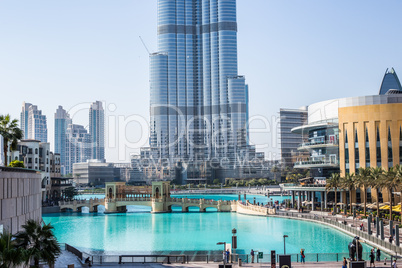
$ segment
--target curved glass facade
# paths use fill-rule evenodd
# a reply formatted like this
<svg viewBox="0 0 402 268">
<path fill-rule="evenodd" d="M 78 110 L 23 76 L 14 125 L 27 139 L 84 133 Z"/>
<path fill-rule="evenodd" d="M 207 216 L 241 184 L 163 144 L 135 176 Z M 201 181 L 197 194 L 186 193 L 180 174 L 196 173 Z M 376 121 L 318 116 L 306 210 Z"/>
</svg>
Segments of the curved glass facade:
<svg viewBox="0 0 402 268">
<path fill-rule="evenodd" d="M 237 148 L 237 133 L 246 129 L 246 123 L 248 119 L 248 100 L 245 79 L 237 74 L 237 41 L 236 0 L 158 0 L 158 49 L 161 53 L 155 53 L 150 56 L 151 70 L 151 131 L 150 146 L 158 153 L 159 157 L 189 159 L 209 159 L 213 157 L 226 157 L 234 159 Z"/>
<path fill-rule="evenodd" d="M 402 91 L 402 87 L 397 75 L 394 69 L 392 67 L 391 70 L 389 70 L 387 69 L 383 79 L 379 93 L 379 95 L 384 95 L 389 91 L 387 90 L 393 89 L 397 90 Z"/>
</svg>

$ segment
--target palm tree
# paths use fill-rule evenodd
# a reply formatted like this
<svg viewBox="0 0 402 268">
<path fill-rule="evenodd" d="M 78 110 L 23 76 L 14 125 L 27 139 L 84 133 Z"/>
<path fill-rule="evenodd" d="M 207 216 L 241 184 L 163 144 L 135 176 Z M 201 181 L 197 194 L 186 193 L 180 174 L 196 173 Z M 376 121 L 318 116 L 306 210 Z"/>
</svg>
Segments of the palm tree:
<svg viewBox="0 0 402 268">
<path fill-rule="evenodd" d="M 328 192 L 334 189 L 335 195 L 335 206 L 334 213 L 336 213 L 337 203 L 337 190 L 340 186 L 340 174 L 338 173 L 332 173 L 330 177 L 326 180 L 326 191 Z"/>
<path fill-rule="evenodd" d="M 370 168 L 361 168 L 363 167 L 359 168 L 358 173 L 356 176 L 356 179 L 357 187 L 362 188 L 363 188 L 364 202 L 364 216 L 366 216 L 367 197 L 367 188 L 370 187 L 371 183 L 370 170 Z"/>
<path fill-rule="evenodd" d="M 371 187 L 376 189 L 377 203 L 377 216 L 379 216 L 379 194 L 380 190 L 382 187 L 383 186 L 381 178 L 384 172 L 385 171 L 381 168 L 383 167 L 375 167 L 371 168 L 370 169 L 370 175 Z"/>
<path fill-rule="evenodd" d="M 12 235 L 7 231 L 6 231 L 1 234 L 0 235 L 0 268 L 8 268 L 15 267 L 25 262 L 26 260 L 26 252 L 24 249 L 20 248 L 17 247 L 14 241 L 12 241 Z"/>
<path fill-rule="evenodd" d="M 382 177 L 383 186 L 387 189 L 389 196 L 390 203 L 389 208 L 389 219 L 392 220 L 392 206 L 393 204 L 392 199 L 392 195 L 393 189 L 396 189 L 401 183 L 401 178 L 397 174 L 394 167 L 390 167 L 387 171 L 385 171 Z"/>
<path fill-rule="evenodd" d="M 7 157 L 9 149 L 8 147 L 10 142 L 11 142 L 11 149 L 16 149 L 18 141 L 18 140 L 22 139 L 23 136 L 22 131 L 18 126 L 18 120 L 14 119 L 15 120 L 11 120 L 10 115 L 8 114 L 4 116 L 0 114 L 0 134 L 3 138 L 3 149 L 5 161 L 4 164 L 6 166 L 8 165 L 8 161 Z"/>
<path fill-rule="evenodd" d="M 273 166 L 271 169 L 271 171 L 274 175 L 274 179 L 276 182 L 276 173 L 280 171 L 279 170 L 277 166 Z"/>
<path fill-rule="evenodd" d="M 22 226 L 24 230 L 19 232 L 15 235 L 18 246 L 23 248 L 27 250 L 28 258 L 34 260 L 35 267 L 39 267 L 39 261 L 41 260 L 45 261 L 51 268 L 55 262 L 57 257 L 61 252 L 60 247 L 53 233 L 52 229 L 55 229 L 49 224 L 51 223 L 42 225 L 38 222 L 34 220 L 28 220 L 26 224 Z"/>
<path fill-rule="evenodd" d="M 349 191 L 349 200 L 351 211 L 352 209 L 352 192 L 356 187 L 357 183 L 356 185 L 355 175 L 352 173 L 353 174 L 345 173 L 347 174 L 343 177 L 341 177 L 341 187 L 344 189 Z M 347 214 L 348 202 L 346 197 L 346 204 L 345 215 Z"/>
</svg>

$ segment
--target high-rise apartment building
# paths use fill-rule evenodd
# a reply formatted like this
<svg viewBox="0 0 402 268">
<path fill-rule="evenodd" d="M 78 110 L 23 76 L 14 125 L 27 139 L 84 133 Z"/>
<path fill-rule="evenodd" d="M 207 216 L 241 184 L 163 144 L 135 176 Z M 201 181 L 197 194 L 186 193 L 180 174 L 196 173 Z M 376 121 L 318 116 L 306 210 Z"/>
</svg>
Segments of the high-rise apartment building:
<svg viewBox="0 0 402 268">
<path fill-rule="evenodd" d="M 62 106 L 59 106 L 54 116 L 55 120 L 54 149 L 54 150 L 56 154 L 60 154 L 60 158 L 61 174 L 67 174 L 65 169 L 66 159 L 65 161 L 66 155 L 66 132 L 69 125 L 72 124 L 72 120 L 71 120 L 69 115 L 66 110 L 64 110 Z"/>
<path fill-rule="evenodd" d="M 20 117 L 21 118 L 20 123 L 21 128 L 23 132 L 23 139 L 29 139 L 38 140 L 42 142 L 47 142 L 47 120 L 45 115 L 43 115 L 41 110 L 39 110 L 37 106 L 29 103 L 24 102 L 22 106 L 22 111 Z"/>
<path fill-rule="evenodd" d="M 76 163 L 86 162 L 87 160 L 91 159 L 91 149 L 92 151 L 91 142 L 91 138 L 86 129 L 82 125 L 70 124 L 66 131 L 65 157 L 65 174 L 73 173 L 73 164 Z"/>
<path fill-rule="evenodd" d="M 309 155 L 298 150 L 302 143 L 307 141 L 309 135 L 297 133 L 292 133 L 291 130 L 296 127 L 306 124 L 308 115 L 306 107 L 298 109 L 280 109 L 280 126 L 279 133 L 281 149 L 281 156 L 282 164 L 288 167 L 293 167 L 294 163 L 298 160 L 304 155 L 308 156 Z"/>
<path fill-rule="evenodd" d="M 29 131 L 28 132 L 29 120 L 29 116 L 28 118 L 29 111 L 29 107 L 33 105 L 32 104 L 23 102 L 22 107 L 22 111 L 20 117 L 20 123 L 21 129 L 23 132 L 23 139 L 28 139 Z"/>
<path fill-rule="evenodd" d="M 152 150 L 157 157 L 167 158 L 194 159 L 228 158 L 234 160 L 237 152 L 238 137 L 242 137 L 241 133 L 247 132 L 248 110 L 248 93 L 244 76 L 238 76 L 237 55 L 237 39 L 236 0 L 175 0 L 158 0 L 158 53 L 150 54 L 150 122 L 151 128 L 150 145 Z"/>
<path fill-rule="evenodd" d="M 91 140 L 91 159 L 105 160 L 104 134 L 104 110 L 102 104 L 103 103 L 99 101 L 95 101 L 97 102 L 92 103 L 90 108 L 89 115 L 89 129 Z"/>
</svg>

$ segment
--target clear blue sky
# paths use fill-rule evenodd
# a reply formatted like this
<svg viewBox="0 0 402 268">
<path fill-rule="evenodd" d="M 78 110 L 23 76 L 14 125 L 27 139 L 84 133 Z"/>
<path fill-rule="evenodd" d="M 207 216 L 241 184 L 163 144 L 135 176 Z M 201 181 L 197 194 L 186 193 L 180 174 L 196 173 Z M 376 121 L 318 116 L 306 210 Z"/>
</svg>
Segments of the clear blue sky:
<svg viewBox="0 0 402 268">
<path fill-rule="evenodd" d="M 0 114 L 9 113 L 18 119 L 23 101 L 34 103 L 48 116 L 49 141 L 53 142 L 54 112 L 59 104 L 68 109 L 78 104 L 101 100 L 118 108 L 113 112 L 109 112 L 110 116 L 142 115 L 148 122 L 149 112 L 149 91 L 148 54 L 137 36 L 141 35 L 151 51 L 156 51 L 156 0 L 0 0 Z M 271 117 L 276 116 L 280 108 L 296 108 L 326 99 L 354 96 L 377 94 L 385 69 L 392 66 L 402 78 L 402 1 L 343 0 L 333 1 L 311 0 L 300 1 L 278 0 L 238 0 L 238 36 L 239 74 L 245 75 L 250 86 L 250 116 L 261 115 L 272 121 Z M 252 141 L 257 144 L 270 144 L 264 151 L 278 153 L 277 147 L 273 146 L 270 133 L 252 134 Z M 128 153 L 136 149 L 127 150 L 118 157 L 118 149 L 108 148 L 106 152 L 108 161 L 128 161 Z M 138 140 L 141 132 L 134 122 L 127 127 L 127 138 L 131 141 Z M 88 125 L 88 111 L 80 111 L 74 118 L 75 123 Z"/>
</svg>

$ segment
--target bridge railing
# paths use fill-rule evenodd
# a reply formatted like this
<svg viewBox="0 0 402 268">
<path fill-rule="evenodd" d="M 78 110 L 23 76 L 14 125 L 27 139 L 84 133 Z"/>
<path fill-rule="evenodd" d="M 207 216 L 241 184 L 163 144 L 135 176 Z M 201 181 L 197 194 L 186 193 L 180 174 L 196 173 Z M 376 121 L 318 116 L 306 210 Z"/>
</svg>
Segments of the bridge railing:
<svg viewBox="0 0 402 268">
<path fill-rule="evenodd" d="M 90 198 L 92 199 L 77 200 L 69 201 L 59 201 L 59 206 L 70 205 L 78 204 L 76 205 L 84 204 L 88 204 L 95 203 L 93 204 L 104 203 L 105 201 L 105 199 L 100 199 L 96 198 L 94 199 Z"/>
<path fill-rule="evenodd" d="M 143 201 L 147 202 L 152 200 L 152 198 L 150 197 L 125 197 L 127 198 L 122 198 L 108 199 L 107 203 L 108 202 L 145 202 Z"/>
<path fill-rule="evenodd" d="M 171 198 L 167 200 L 167 202 L 178 203 L 195 204 L 199 205 L 200 204 L 215 205 L 216 207 L 219 203 L 222 205 L 230 205 L 231 203 L 231 201 L 227 200 L 221 200 L 205 199 L 201 199 L 183 198 Z"/>
<path fill-rule="evenodd" d="M 237 205 L 243 208 L 244 209 L 261 213 L 268 215 L 271 214 L 275 214 L 276 212 L 277 211 L 273 208 L 269 208 L 261 206 L 251 204 L 248 200 L 246 204 L 244 204 L 240 201 L 237 201 Z"/>
</svg>

